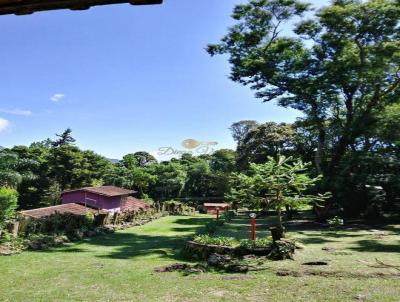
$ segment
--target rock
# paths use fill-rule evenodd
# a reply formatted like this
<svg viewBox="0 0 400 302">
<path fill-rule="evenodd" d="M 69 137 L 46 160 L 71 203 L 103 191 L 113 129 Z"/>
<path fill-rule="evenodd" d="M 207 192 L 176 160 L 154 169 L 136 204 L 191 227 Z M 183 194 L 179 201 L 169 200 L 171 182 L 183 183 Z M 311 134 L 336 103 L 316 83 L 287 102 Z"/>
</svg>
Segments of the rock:
<svg viewBox="0 0 400 302">
<path fill-rule="evenodd" d="M 293 256 L 295 252 L 296 247 L 294 242 L 290 240 L 286 239 L 282 239 L 274 242 L 272 246 L 272 250 L 268 256 L 268 258 L 274 260 L 278 260 L 293 259 Z"/>
<path fill-rule="evenodd" d="M 359 294 L 354 297 L 356 300 L 360 300 L 360 301 L 368 299 L 367 298 L 367 296 L 362 294 Z"/>
<path fill-rule="evenodd" d="M 192 273 L 201 273 L 205 272 L 205 269 L 190 267 L 189 267 L 185 269 L 185 273 L 191 274 Z"/>
<path fill-rule="evenodd" d="M 329 252 L 334 252 L 337 250 L 335 248 L 329 247 L 323 247 L 322 250 Z"/>
<path fill-rule="evenodd" d="M 229 273 L 247 273 L 249 269 L 248 265 L 247 265 L 236 263 L 232 264 L 230 264 L 225 267 L 225 271 Z"/>
<path fill-rule="evenodd" d="M 174 263 L 174 264 L 158 267 L 157 267 L 153 270 L 156 272 L 170 272 L 184 270 L 188 267 L 188 265 L 184 263 Z"/>
<path fill-rule="evenodd" d="M 207 262 L 210 266 L 221 267 L 223 267 L 228 264 L 232 261 L 232 259 L 231 257 L 227 255 L 223 255 L 215 253 L 213 253 L 208 257 Z"/>
<path fill-rule="evenodd" d="M 303 273 L 302 272 L 294 271 L 283 270 L 281 271 L 277 271 L 276 274 L 278 276 L 287 276 L 298 277 L 302 277 L 303 275 Z"/>
<path fill-rule="evenodd" d="M 228 276 L 224 276 L 223 275 L 222 280 L 243 280 L 251 278 L 247 275 L 229 275 Z"/>
<path fill-rule="evenodd" d="M 102 232 L 108 234 L 114 233 L 115 231 L 115 227 L 111 225 L 105 225 L 99 228 L 98 229 Z"/>
<path fill-rule="evenodd" d="M 232 247 L 212 245 L 202 244 L 197 243 L 192 241 L 188 241 L 185 246 L 182 252 L 184 256 L 190 259 L 200 260 L 204 260 L 207 261 L 211 254 L 230 255 L 234 255 L 236 251 L 237 253 L 237 248 Z"/>
<path fill-rule="evenodd" d="M 41 249 L 41 245 L 39 243 L 35 242 L 32 242 L 28 243 L 28 245 L 29 249 L 34 250 L 39 250 Z"/>
<path fill-rule="evenodd" d="M 54 240 L 53 245 L 55 246 L 59 246 L 63 244 L 65 242 L 61 239 L 56 237 L 55 239 L 54 237 Z"/>
<path fill-rule="evenodd" d="M 174 263 L 174 264 L 158 267 L 157 267 L 153 270 L 160 273 L 165 272 L 169 272 L 178 271 L 186 273 L 184 274 L 200 273 L 204 272 L 207 270 L 206 266 L 202 265 L 203 264 L 190 265 L 183 263 Z"/>
<path fill-rule="evenodd" d="M 5 243 L 7 244 L 4 244 L 0 245 L 0 256 L 10 256 L 14 254 L 21 252 L 16 250 L 11 246 L 12 245 Z"/>
<path fill-rule="evenodd" d="M 88 237 L 92 237 L 96 236 L 96 232 L 91 230 L 90 230 L 86 232 L 86 236 Z"/>
<path fill-rule="evenodd" d="M 302 244 L 296 241 L 295 244 L 295 248 L 298 249 L 305 249 L 305 245 Z"/>
<path fill-rule="evenodd" d="M 276 272 L 276 275 L 279 276 L 290 276 L 291 274 L 291 272 L 289 271 L 280 271 Z"/>
</svg>

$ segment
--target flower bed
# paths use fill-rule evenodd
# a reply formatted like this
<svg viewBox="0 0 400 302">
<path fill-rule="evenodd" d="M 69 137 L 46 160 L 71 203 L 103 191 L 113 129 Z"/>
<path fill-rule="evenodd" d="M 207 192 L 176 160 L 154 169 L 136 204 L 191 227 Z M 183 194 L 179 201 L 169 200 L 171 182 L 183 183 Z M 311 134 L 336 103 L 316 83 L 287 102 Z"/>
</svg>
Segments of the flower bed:
<svg viewBox="0 0 400 302">
<path fill-rule="evenodd" d="M 272 251 L 272 241 L 267 238 L 263 239 L 258 239 L 254 241 L 250 240 L 238 240 L 228 237 L 211 237 L 207 235 L 202 235 L 195 237 L 194 241 L 188 241 L 182 252 L 190 258 L 198 260 L 207 260 L 211 254 L 216 254 L 229 255 L 237 257 L 251 254 L 261 256 L 267 256 Z"/>
</svg>

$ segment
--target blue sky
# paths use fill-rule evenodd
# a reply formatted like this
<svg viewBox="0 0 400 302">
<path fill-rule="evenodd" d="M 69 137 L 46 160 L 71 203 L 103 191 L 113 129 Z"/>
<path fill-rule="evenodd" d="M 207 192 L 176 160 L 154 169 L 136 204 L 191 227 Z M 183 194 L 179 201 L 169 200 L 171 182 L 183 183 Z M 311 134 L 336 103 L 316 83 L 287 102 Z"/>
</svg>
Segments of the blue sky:
<svg viewBox="0 0 400 302">
<path fill-rule="evenodd" d="M 253 91 L 228 80 L 229 67 L 225 57 L 220 56 L 211 58 L 204 49 L 207 44 L 218 41 L 232 22 L 230 16 L 233 7 L 238 0 L 166 0 L 161 6 L 135 7 L 126 4 L 96 7 L 86 11 L 57 11 L 36 13 L 28 16 L 0 16 L 1 40 L 0 56 L 2 60 L 0 78 L 0 146 L 26 145 L 44 139 L 71 127 L 78 146 L 95 151 L 108 157 L 119 158 L 128 153 L 143 150 L 154 152 L 160 147 L 168 145 L 181 150 L 180 141 L 191 137 L 201 141 L 218 141 L 217 148 L 235 148 L 228 129 L 233 122 L 245 119 L 252 119 L 260 121 L 292 121 L 298 116 L 297 112 L 277 107 L 272 103 L 264 104 L 253 97 Z M 328 1 L 315 1 L 322 5 Z"/>
</svg>

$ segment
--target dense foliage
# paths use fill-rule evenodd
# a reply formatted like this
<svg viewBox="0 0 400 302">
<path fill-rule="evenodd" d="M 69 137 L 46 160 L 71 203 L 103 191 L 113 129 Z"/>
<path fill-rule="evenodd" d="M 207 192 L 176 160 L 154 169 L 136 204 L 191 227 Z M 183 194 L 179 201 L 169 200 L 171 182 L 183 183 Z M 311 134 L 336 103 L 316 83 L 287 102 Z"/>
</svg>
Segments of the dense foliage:
<svg viewBox="0 0 400 302">
<path fill-rule="evenodd" d="M 15 190 L 8 188 L 0 188 L 0 231 L 3 229 L 7 220 L 13 217 L 14 214 L 17 207 L 17 204 L 18 194 Z"/>
<path fill-rule="evenodd" d="M 267 162 L 262 164 L 251 163 L 248 174 L 240 173 L 235 173 L 231 176 L 233 184 L 231 192 L 226 196 L 235 203 L 245 206 L 250 206 L 257 209 L 264 208 L 273 208 L 277 213 L 278 223 L 278 227 L 282 229 L 282 210 L 286 208 L 295 208 L 305 204 L 314 204 L 324 201 L 331 196 L 329 193 L 313 195 L 309 193 L 311 188 L 320 180 L 319 176 L 313 178 L 309 176 L 307 170 L 310 164 L 305 164 L 300 160 L 293 161 L 293 158 L 280 155 L 276 159 L 269 157 Z"/>
<path fill-rule="evenodd" d="M 223 246 L 232 247 L 238 247 L 250 250 L 258 248 L 263 248 L 270 247 L 272 243 L 272 238 L 257 238 L 256 240 L 244 239 L 237 239 L 232 237 L 216 236 L 212 236 L 205 234 L 201 235 L 198 235 L 194 237 L 193 241 L 200 244 L 211 245 Z"/>
<path fill-rule="evenodd" d="M 231 65 L 231 79 L 241 84 L 250 86 L 263 101 L 277 101 L 280 106 L 299 110 L 303 115 L 295 124 L 296 134 L 284 126 L 263 128 L 247 121 L 240 127 L 235 126 L 235 136 L 239 142 L 239 158 L 243 158 L 245 167 L 247 161 L 261 161 L 263 155 L 277 149 L 286 153 L 294 151 L 308 162 L 312 156 L 316 174 L 323 174 L 325 178 L 324 185 L 326 190 L 332 191 L 334 197 L 331 201 L 339 201 L 348 213 L 359 213 L 368 207 L 365 196 L 365 186 L 383 186 L 387 192 L 397 192 L 389 197 L 392 202 L 399 197 L 398 185 L 399 177 L 393 182 L 391 167 L 382 167 L 379 173 L 370 168 L 380 162 L 380 158 L 387 158 L 391 166 L 399 166 L 399 142 L 398 138 L 400 86 L 400 32 L 399 28 L 400 6 L 396 0 L 336 0 L 329 5 L 313 13 L 309 4 L 296 0 L 252 0 L 236 6 L 232 16 L 236 22 L 218 44 L 209 45 L 208 50 L 211 55 L 227 54 Z M 381 173 L 390 175 L 379 177 Z M 270 136 L 271 131 L 278 135 Z"/>
<path fill-rule="evenodd" d="M 222 200 L 224 195 L 228 190 L 228 182 L 229 174 L 236 169 L 236 153 L 232 150 L 224 149 L 216 151 L 214 154 L 195 157 L 189 154 L 184 154 L 181 158 L 159 163 L 153 156 L 146 152 L 139 152 L 125 155 L 121 161 L 114 163 L 106 158 L 91 151 L 80 149 L 74 145 L 75 141 L 69 128 L 63 133 L 58 135 L 54 141 L 49 139 L 26 146 L 18 146 L 0 149 L 0 186 L 14 187 L 19 193 L 19 209 L 26 209 L 59 204 L 60 193 L 65 190 L 87 186 L 112 185 L 136 190 L 140 198 L 159 201 L 174 200 L 192 205 L 211 199 Z"/>
</svg>

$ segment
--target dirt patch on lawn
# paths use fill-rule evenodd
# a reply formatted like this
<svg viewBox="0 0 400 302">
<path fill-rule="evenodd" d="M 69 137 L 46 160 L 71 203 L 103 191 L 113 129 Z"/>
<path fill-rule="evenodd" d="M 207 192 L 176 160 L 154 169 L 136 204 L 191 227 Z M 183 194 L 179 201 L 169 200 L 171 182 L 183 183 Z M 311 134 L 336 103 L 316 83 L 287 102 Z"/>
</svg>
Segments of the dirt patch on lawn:
<svg viewBox="0 0 400 302">
<path fill-rule="evenodd" d="M 352 272 L 334 271 L 328 271 L 306 270 L 297 271 L 291 270 L 281 270 L 276 272 L 276 275 L 284 277 L 285 276 L 297 277 L 312 276 L 328 277 L 339 278 L 366 278 L 364 279 L 373 278 L 400 278 L 400 273 L 385 273 L 381 272 L 375 273 L 356 273 Z"/>
</svg>

